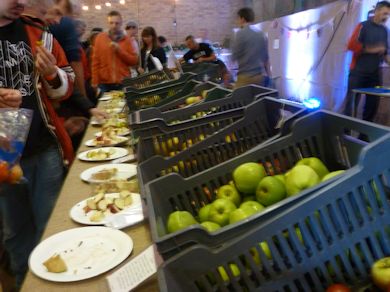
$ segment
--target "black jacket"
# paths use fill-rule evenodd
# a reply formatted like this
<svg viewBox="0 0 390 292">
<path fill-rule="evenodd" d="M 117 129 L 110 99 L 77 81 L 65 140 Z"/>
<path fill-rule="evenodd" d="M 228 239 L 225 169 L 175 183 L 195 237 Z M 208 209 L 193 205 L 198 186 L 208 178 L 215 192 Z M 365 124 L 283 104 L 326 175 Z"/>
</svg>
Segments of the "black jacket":
<svg viewBox="0 0 390 292">
<path fill-rule="evenodd" d="M 141 51 L 141 67 L 146 70 L 147 67 L 149 71 L 151 71 L 157 69 L 154 65 L 154 64 L 151 58 L 148 58 L 146 65 L 145 62 L 146 50 L 144 47 Z M 150 54 L 151 55 L 154 57 L 158 58 L 163 66 L 165 66 L 167 62 L 167 58 L 164 49 L 159 47 L 159 48 L 152 50 Z"/>
</svg>

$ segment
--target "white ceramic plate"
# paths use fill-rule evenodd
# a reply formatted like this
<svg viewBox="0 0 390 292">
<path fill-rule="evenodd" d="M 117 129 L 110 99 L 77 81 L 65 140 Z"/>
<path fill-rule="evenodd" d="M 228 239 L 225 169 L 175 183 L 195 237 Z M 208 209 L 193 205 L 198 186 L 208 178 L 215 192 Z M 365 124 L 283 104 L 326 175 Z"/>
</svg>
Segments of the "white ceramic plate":
<svg viewBox="0 0 390 292">
<path fill-rule="evenodd" d="M 56 282 L 69 282 L 78 281 L 91 278 L 111 270 L 122 262 L 131 254 L 133 247 L 133 241 L 128 235 L 121 231 L 105 227 L 95 227 L 86 227 L 71 229 L 54 235 L 41 242 L 32 252 L 29 259 L 29 267 L 34 274 L 43 279 Z M 42 263 L 55 254 L 59 254 L 65 262 L 67 266 L 67 271 L 62 273 L 54 273 L 48 272 L 46 268 Z"/>
<path fill-rule="evenodd" d="M 86 205 L 88 198 L 74 205 L 70 211 L 70 217 L 75 221 L 81 224 L 90 225 L 102 225 L 106 224 L 107 220 L 115 214 L 107 215 L 105 217 L 102 221 L 98 222 L 94 222 L 89 219 L 93 215 L 94 211 L 92 211 L 86 214 L 83 209 Z M 124 212 L 130 212 L 134 209 L 135 215 L 142 214 L 142 207 L 141 198 L 139 194 L 133 193 L 131 195 L 134 202 L 129 206 L 116 214 L 120 214 Z M 119 193 L 114 193 L 112 194 L 107 194 L 104 196 L 116 199 L 114 198 L 119 198 Z M 137 220 L 134 224 L 139 222 Z"/>
<path fill-rule="evenodd" d="M 113 179 L 127 179 L 137 174 L 137 166 L 132 164 L 116 164 L 110 163 L 112 164 L 105 164 L 90 168 L 81 173 L 80 176 L 81 179 L 86 182 L 95 183 L 104 182 L 104 180 L 95 180 L 91 179 L 91 175 L 99 171 L 106 169 L 111 169 L 116 168 L 118 171 L 117 175 L 112 178 Z"/>
<path fill-rule="evenodd" d="M 113 160 L 124 157 L 124 156 L 128 155 L 128 150 L 123 148 L 117 147 L 104 147 L 100 149 L 96 149 L 85 151 L 79 154 L 78 157 L 80 160 L 89 162 L 108 161 Z M 88 158 L 87 156 L 90 152 L 94 152 L 95 151 L 101 151 L 108 152 L 113 151 L 115 152 L 108 157 L 109 158 L 102 159 L 92 158 Z"/>
<path fill-rule="evenodd" d="M 103 107 L 106 105 L 111 104 L 115 105 L 115 107 L 119 108 L 123 108 L 126 104 L 127 103 L 123 100 L 110 100 L 106 101 L 103 105 Z"/>
<path fill-rule="evenodd" d="M 116 136 L 116 140 L 115 142 L 111 144 L 101 145 L 97 145 L 95 139 L 91 139 L 85 142 L 85 145 L 89 147 L 100 147 L 115 146 L 119 145 L 124 144 L 129 141 L 129 138 L 124 137 L 120 136 Z"/>
<path fill-rule="evenodd" d="M 126 136 L 131 134 L 131 130 L 129 129 L 127 129 L 127 130 L 120 133 L 117 133 L 117 136 Z M 94 135 L 96 136 L 94 137 L 98 137 L 102 135 L 102 132 L 100 131 L 98 133 L 97 131 Z"/>
</svg>

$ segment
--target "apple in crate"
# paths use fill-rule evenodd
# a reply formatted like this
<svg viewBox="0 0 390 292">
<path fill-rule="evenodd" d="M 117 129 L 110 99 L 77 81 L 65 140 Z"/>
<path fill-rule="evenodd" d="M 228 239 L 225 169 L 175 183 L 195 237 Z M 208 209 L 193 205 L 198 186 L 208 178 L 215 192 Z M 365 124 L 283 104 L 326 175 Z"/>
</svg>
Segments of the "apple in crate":
<svg viewBox="0 0 390 292">
<path fill-rule="evenodd" d="M 218 224 L 210 221 L 204 221 L 206 222 L 202 222 L 201 225 L 202 226 L 209 232 L 213 232 L 221 228 L 222 227 Z"/>
<path fill-rule="evenodd" d="M 210 209 L 211 208 L 211 204 L 208 204 L 204 206 L 199 210 L 198 217 L 200 222 L 203 222 L 208 221 Z"/>
<path fill-rule="evenodd" d="M 187 227 L 198 223 L 194 218 L 190 212 L 186 211 L 175 211 L 169 215 L 167 223 L 167 229 L 169 233 L 172 233 L 182 229 L 187 228 Z"/>
<path fill-rule="evenodd" d="M 267 176 L 262 179 L 258 185 L 256 191 L 256 198 L 258 202 L 264 206 L 269 206 L 278 202 L 282 200 L 286 197 L 286 190 L 285 186 L 278 178 L 271 176 Z"/>
<path fill-rule="evenodd" d="M 297 165 L 291 169 L 286 177 L 286 190 L 288 196 L 293 196 L 308 188 L 312 187 L 316 185 L 321 181 L 318 175 L 311 167 L 304 165 Z"/>
<path fill-rule="evenodd" d="M 334 171 L 329 173 L 322 178 L 321 182 L 323 182 L 332 178 L 341 174 L 345 172 L 345 170 L 337 170 L 339 171 Z"/>
<path fill-rule="evenodd" d="M 255 194 L 257 186 L 262 179 L 266 174 L 265 170 L 263 166 L 257 163 L 252 162 L 242 164 L 235 169 L 233 173 L 233 179 L 236 187 L 238 191 L 244 194 Z"/>
<path fill-rule="evenodd" d="M 229 184 L 230 185 L 224 185 L 219 188 L 217 192 L 217 198 L 220 199 L 227 199 L 233 202 L 236 206 L 237 207 L 240 205 L 241 199 L 240 195 L 236 188 L 233 186 Z"/>
<path fill-rule="evenodd" d="M 249 208 L 253 209 L 255 213 L 260 212 L 262 212 L 265 208 L 265 207 L 256 201 L 244 201 L 240 206 L 240 208 Z"/>
<path fill-rule="evenodd" d="M 224 226 L 228 224 L 229 223 L 229 219 L 230 213 L 237 209 L 236 208 L 235 204 L 231 201 L 227 199 L 217 199 L 212 203 L 209 211 L 209 215 L 208 217 L 209 221 L 219 224 L 220 226 Z"/>
<path fill-rule="evenodd" d="M 308 158 L 304 158 L 299 161 L 298 161 L 296 165 L 305 165 L 310 167 L 317 173 L 321 180 L 325 175 L 326 175 L 330 172 L 329 171 L 327 167 L 325 165 L 319 158 L 315 157 L 310 157 Z"/>
<path fill-rule="evenodd" d="M 229 224 L 233 224 L 237 222 L 241 221 L 251 216 L 256 213 L 257 213 L 253 208 L 248 206 L 244 206 L 237 209 L 230 213 L 229 220 Z"/>
</svg>

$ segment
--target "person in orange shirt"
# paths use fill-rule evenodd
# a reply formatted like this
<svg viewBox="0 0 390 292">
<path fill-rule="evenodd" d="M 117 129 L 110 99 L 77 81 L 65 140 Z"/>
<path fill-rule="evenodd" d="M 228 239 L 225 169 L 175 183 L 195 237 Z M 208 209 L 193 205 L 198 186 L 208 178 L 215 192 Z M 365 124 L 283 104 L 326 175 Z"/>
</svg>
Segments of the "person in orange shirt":
<svg viewBox="0 0 390 292">
<path fill-rule="evenodd" d="M 137 65 L 138 61 L 138 56 L 129 39 L 125 34 L 122 28 L 122 18 L 120 13 L 116 11 L 111 11 L 108 15 L 108 21 L 109 29 L 108 33 L 103 32 L 96 37 L 92 54 L 92 85 L 95 89 L 98 86 L 102 93 L 113 90 L 118 90 L 122 87 L 121 83 L 123 79 L 129 75 L 129 67 Z"/>
</svg>

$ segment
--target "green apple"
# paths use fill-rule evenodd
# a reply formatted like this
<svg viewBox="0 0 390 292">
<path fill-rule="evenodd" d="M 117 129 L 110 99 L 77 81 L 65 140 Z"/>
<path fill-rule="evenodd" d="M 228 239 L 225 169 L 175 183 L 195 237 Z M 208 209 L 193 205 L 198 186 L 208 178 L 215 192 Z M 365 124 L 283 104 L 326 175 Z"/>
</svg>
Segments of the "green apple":
<svg viewBox="0 0 390 292">
<path fill-rule="evenodd" d="M 372 265 L 371 270 L 371 276 L 373 281 L 375 285 L 384 291 L 389 291 L 390 283 L 390 257 L 386 257 L 377 261 Z"/>
<path fill-rule="evenodd" d="M 262 212 L 265 208 L 265 207 L 256 201 L 245 201 L 247 202 L 243 202 L 240 206 L 240 208 L 251 208 L 256 212 Z"/>
<path fill-rule="evenodd" d="M 323 182 L 332 178 L 341 174 L 345 172 L 345 170 L 337 170 L 339 171 L 334 171 L 327 174 L 323 177 L 321 181 Z"/>
<path fill-rule="evenodd" d="M 268 242 L 261 242 L 259 245 L 262 250 L 266 256 L 268 260 L 272 259 L 272 257 L 271 252 L 267 243 Z M 250 252 L 256 264 L 260 265 L 261 263 L 261 259 L 257 249 L 256 248 L 252 248 L 251 247 Z"/>
<path fill-rule="evenodd" d="M 212 204 L 208 204 L 204 206 L 199 210 L 198 216 L 199 218 L 200 223 L 201 222 L 203 222 L 208 221 L 209 213 L 211 205 Z"/>
<path fill-rule="evenodd" d="M 242 202 L 252 201 L 256 201 L 256 198 L 253 194 L 253 196 L 245 196 L 242 198 Z"/>
<path fill-rule="evenodd" d="M 329 171 L 322 161 L 319 158 L 315 157 L 311 157 L 307 158 L 304 158 L 299 161 L 298 161 L 296 165 L 305 165 L 311 167 L 318 175 L 321 180 L 325 175 L 326 175 L 330 172 Z"/>
<path fill-rule="evenodd" d="M 251 216 L 256 213 L 257 213 L 253 208 L 248 206 L 244 206 L 244 207 L 241 208 L 241 207 L 237 209 L 230 213 L 229 220 L 229 224 L 232 224 L 243 220 Z"/>
<path fill-rule="evenodd" d="M 229 275 L 226 271 L 224 267 L 220 266 L 219 268 L 218 266 L 218 271 L 223 281 L 228 282 L 229 280 Z M 240 271 L 237 265 L 232 263 L 233 264 L 229 264 L 229 268 L 233 276 L 236 277 L 240 276 Z"/>
<path fill-rule="evenodd" d="M 235 204 L 231 201 L 227 199 L 217 199 L 212 203 L 209 212 L 208 221 L 210 221 L 219 224 L 220 226 L 224 226 L 228 224 L 229 223 L 229 219 L 230 213 L 237 209 L 236 208 Z"/>
<path fill-rule="evenodd" d="M 274 177 L 281 181 L 284 185 L 285 183 L 285 175 L 281 174 L 277 175 L 274 176 Z"/>
<path fill-rule="evenodd" d="M 260 164 L 253 162 L 248 162 L 250 163 L 245 163 L 239 166 L 234 170 L 233 175 L 233 179 L 235 184 L 238 191 L 244 194 L 255 194 L 257 186 L 261 179 L 266 176 L 265 168 Z"/>
<path fill-rule="evenodd" d="M 320 179 L 316 172 L 310 167 L 305 165 L 297 165 L 291 170 L 289 174 L 286 178 L 286 190 L 288 196 L 292 196 L 296 195 L 303 190 L 312 187 L 316 185 L 320 182 Z"/>
<path fill-rule="evenodd" d="M 269 206 L 278 202 L 286 198 L 286 190 L 285 186 L 280 180 L 275 177 L 271 176 L 267 176 L 262 179 L 258 185 L 256 191 L 256 198 L 258 202 L 264 206 Z"/>
<path fill-rule="evenodd" d="M 191 225 L 199 223 L 194 219 L 194 218 L 190 212 L 186 211 L 175 211 L 169 215 L 167 223 L 167 229 L 169 233 L 172 233 L 185 228 Z"/>
<path fill-rule="evenodd" d="M 208 221 L 204 221 L 206 222 L 202 222 L 201 225 L 202 226 L 209 232 L 213 232 L 221 228 L 221 226 L 216 223 Z"/>
<path fill-rule="evenodd" d="M 223 185 L 218 189 L 216 198 L 217 197 L 219 199 L 227 199 L 233 202 L 236 206 L 237 207 L 240 205 L 241 199 L 240 195 L 236 188 L 230 185 Z"/>
</svg>

